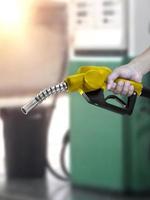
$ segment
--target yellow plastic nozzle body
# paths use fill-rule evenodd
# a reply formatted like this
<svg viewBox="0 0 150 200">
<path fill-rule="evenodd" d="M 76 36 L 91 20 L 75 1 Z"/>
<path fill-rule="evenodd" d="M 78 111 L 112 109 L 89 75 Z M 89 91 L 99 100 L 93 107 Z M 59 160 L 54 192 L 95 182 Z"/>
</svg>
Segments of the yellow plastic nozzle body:
<svg viewBox="0 0 150 200">
<path fill-rule="evenodd" d="M 65 80 L 68 86 L 68 92 L 79 92 L 80 94 L 92 91 L 99 89 L 101 89 L 105 90 L 107 85 L 107 79 L 109 75 L 112 71 L 109 67 L 103 66 L 84 66 L 80 67 L 76 73 L 76 74 L 68 76 Z M 137 94 L 137 95 L 141 95 L 142 89 L 143 87 L 141 83 L 139 83 L 132 81 L 128 80 L 134 86 L 134 89 Z M 122 81 L 127 81 L 126 79 L 120 78 L 119 78 L 115 80 L 115 82 Z"/>
<path fill-rule="evenodd" d="M 96 90 L 100 88 L 105 89 L 106 85 L 106 81 L 108 76 L 111 72 L 111 69 L 107 67 L 87 66 L 83 66 L 82 65 L 76 73 L 76 74 L 68 76 L 65 80 L 68 86 L 68 92 L 77 92 L 77 91 L 81 93 L 81 94 L 84 93 Z"/>
</svg>

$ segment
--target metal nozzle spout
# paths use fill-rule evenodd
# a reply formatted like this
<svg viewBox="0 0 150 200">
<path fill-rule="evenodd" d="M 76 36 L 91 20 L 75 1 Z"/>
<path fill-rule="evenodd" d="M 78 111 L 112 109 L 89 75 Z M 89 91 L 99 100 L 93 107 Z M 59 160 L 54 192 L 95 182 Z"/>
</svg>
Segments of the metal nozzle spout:
<svg viewBox="0 0 150 200">
<path fill-rule="evenodd" d="M 37 95 L 37 96 L 22 107 L 21 110 L 23 113 L 27 115 L 27 114 L 39 104 L 43 102 L 46 98 L 54 94 L 66 91 L 68 88 L 68 87 L 66 82 L 62 82 L 62 83 L 56 85 L 49 88 L 45 89 L 38 94 Z"/>
<path fill-rule="evenodd" d="M 21 110 L 25 115 L 26 115 L 40 103 L 34 98 L 34 99 L 29 102 L 22 107 Z"/>
</svg>

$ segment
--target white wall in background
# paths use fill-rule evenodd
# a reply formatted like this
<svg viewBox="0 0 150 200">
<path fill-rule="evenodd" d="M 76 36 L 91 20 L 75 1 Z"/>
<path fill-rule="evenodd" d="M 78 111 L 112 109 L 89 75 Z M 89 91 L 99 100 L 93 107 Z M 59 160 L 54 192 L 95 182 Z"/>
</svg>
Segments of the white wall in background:
<svg viewBox="0 0 150 200">
<path fill-rule="evenodd" d="M 129 0 L 129 28 L 128 26 L 129 30 L 129 55 L 131 56 L 135 56 L 139 54 L 145 50 L 146 48 L 150 46 L 150 0 Z"/>
<path fill-rule="evenodd" d="M 116 49 L 123 50 L 127 48 L 127 32 L 126 28 L 127 28 L 126 24 L 127 14 L 127 0 L 108 0 L 110 1 L 104 0 L 70 0 L 70 31 L 73 36 L 74 40 L 74 49 L 89 49 L 112 50 Z"/>
</svg>

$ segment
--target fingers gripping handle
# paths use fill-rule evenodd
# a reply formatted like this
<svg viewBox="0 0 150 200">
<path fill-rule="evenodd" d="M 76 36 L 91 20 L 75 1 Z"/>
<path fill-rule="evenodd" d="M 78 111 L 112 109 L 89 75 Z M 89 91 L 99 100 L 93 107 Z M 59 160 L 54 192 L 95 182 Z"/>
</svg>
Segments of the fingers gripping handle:
<svg viewBox="0 0 150 200">
<path fill-rule="evenodd" d="M 143 85 L 141 83 L 130 80 L 125 79 L 121 78 L 118 78 L 114 81 L 117 83 L 121 81 L 124 82 L 126 81 L 130 82 L 131 85 L 134 86 L 134 90 L 137 94 L 139 97 L 142 93 Z"/>
</svg>

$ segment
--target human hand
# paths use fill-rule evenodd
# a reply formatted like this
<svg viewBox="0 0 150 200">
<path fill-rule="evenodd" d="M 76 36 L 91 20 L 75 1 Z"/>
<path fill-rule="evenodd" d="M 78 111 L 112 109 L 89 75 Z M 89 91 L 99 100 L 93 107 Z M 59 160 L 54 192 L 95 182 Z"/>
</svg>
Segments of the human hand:
<svg viewBox="0 0 150 200">
<path fill-rule="evenodd" d="M 107 82 L 107 89 L 112 91 L 117 94 L 123 94 L 121 95 L 131 96 L 133 94 L 134 90 L 134 86 L 129 83 L 131 82 L 127 81 L 120 81 L 117 83 L 115 83 L 115 80 L 118 78 L 124 78 L 130 80 L 136 81 L 137 82 L 141 82 L 142 80 L 142 73 L 135 68 L 137 67 L 134 67 L 129 64 L 125 65 L 124 65 L 117 68 L 109 75 Z"/>
</svg>

